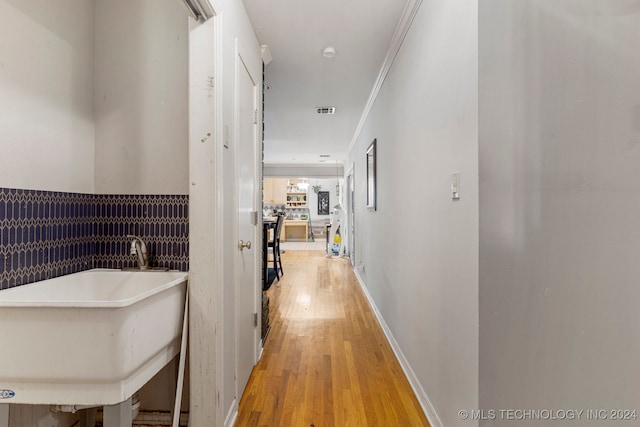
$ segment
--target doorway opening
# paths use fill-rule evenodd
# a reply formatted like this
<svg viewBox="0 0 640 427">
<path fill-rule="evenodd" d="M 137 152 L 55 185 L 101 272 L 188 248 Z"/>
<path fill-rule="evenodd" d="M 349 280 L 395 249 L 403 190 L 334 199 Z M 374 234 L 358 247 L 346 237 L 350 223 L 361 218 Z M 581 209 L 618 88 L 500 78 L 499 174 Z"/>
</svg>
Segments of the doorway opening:
<svg viewBox="0 0 640 427">
<path fill-rule="evenodd" d="M 340 195 L 343 182 L 342 178 L 277 177 L 264 177 L 263 197 L 263 218 L 273 218 L 279 215 L 284 216 L 284 224 L 280 235 L 281 248 L 285 250 L 314 250 L 327 251 L 328 238 L 331 224 L 337 219 L 335 206 L 342 206 Z"/>
</svg>

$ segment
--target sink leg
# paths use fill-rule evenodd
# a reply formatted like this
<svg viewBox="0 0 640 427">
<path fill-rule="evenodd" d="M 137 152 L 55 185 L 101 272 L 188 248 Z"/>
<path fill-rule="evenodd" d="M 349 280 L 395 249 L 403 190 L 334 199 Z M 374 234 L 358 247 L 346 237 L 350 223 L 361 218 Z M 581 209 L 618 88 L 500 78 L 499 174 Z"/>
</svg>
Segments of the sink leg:
<svg viewBox="0 0 640 427">
<path fill-rule="evenodd" d="M 80 421 L 80 427 L 95 427 L 96 423 L 96 416 L 98 407 L 86 409 L 79 411 Z"/>
<path fill-rule="evenodd" d="M 6 404 L 0 404 L 0 427 L 8 427 L 9 425 L 9 404 L 4 403 Z"/>
<path fill-rule="evenodd" d="M 116 405 L 104 406 L 103 412 L 104 416 L 104 420 L 103 427 L 132 427 L 132 399 L 130 398 Z"/>
</svg>

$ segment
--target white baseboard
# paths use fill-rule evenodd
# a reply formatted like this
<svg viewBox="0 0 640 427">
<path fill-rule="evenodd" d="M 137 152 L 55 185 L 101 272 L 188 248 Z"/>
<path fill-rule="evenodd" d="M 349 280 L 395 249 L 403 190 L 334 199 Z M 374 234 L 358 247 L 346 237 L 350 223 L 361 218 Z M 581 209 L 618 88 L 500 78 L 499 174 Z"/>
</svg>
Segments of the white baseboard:
<svg viewBox="0 0 640 427">
<path fill-rule="evenodd" d="M 233 427 L 236 423 L 239 412 L 238 401 L 234 400 L 226 417 L 224 423 L 224 427 Z M 261 358 L 264 352 L 263 342 L 261 339 L 259 343 L 258 356 L 258 363 Z"/>
<path fill-rule="evenodd" d="M 232 427 L 234 426 L 237 419 L 238 413 L 238 405 L 236 400 L 234 400 L 227 415 L 225 419 L 224 426 L 225 427 Z"/>
<path fill-rule="evenodd" d="M 354 272 L 363 291 L 388 341 L 406 376 L 429 422 L 431 427 L 444 427 L 424 389 L 420 383 L 411 366 L 402 351 L 395 338 L 374 301 L 357 269 L 354 268 Z"/>
<path fill-rule="evenodd" d="M 258 355 L 256 364 L 260 361 L 263 355 L 264 351 L 264 343 L 262 339 L 261 339 L 259 344 Z"/>
</svg>

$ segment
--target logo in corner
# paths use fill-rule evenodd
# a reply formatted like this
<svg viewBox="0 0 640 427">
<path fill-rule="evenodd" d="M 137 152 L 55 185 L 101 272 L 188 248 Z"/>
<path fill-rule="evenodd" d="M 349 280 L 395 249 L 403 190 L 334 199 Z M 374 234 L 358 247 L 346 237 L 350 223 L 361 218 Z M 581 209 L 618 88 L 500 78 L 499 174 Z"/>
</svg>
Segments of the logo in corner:
<svg viewBox="0 0 640 427">
<path fill-rule="evenodd" d="M 9 399 L 14 397 L 15 396 L 15 392 L 11 390 L 0 389 L 0 399 Z"/>
</svg>

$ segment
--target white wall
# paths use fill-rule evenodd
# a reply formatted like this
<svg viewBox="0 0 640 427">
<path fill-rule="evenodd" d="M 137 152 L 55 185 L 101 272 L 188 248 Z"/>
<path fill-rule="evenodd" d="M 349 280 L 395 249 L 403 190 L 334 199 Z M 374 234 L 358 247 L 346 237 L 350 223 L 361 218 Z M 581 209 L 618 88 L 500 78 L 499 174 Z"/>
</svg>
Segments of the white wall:
<svg viewBox="0 0 640 427">
<path fill-rule="evenodd" d="M 339 202 L 336 192 L 336 188 L 337 178 L 331 179 L 308 179 L 309 186 L 308 193 L 308 205 L 310 213 L 310 217 L 312 221 L 325 220 L 329 220 L 331 215 L 318 215 L 318 195 L 313 190 L 312 186 L 317 184 L 321 185 L 321 189 L 318 191 L 329 191 L 329 198 L 330 206 L 329 204 L 330 213 L 332 212 L 332 208 Z M 343 181 L 342 177 L 340 177 L 339 182 Z"/>
<path fill-rule="evenodd" d="M 4 94 L 0 107 L 0 143 L 3 153 L 0 159 L 0 186 L 70 192 L 184 194 L 188 193 L 187 96 L 187 25 L 184 12 L 177 0 L 80 0 L 61 0 L 53 6 L 46 0 L 0 0 L 0 93 Z"/>
<path fill-rule="evenodd" d="M 120 194 L 188 194 L 188 188 L 188 23 L 185 12 L 178 0 L 96 0 L 96 69 L 95 92 L 96 154 L 95 180 L 97 193 Z"/>
<path fill-rule="evenodd" d="M 367 288 L 426 395 L 419 392 L 417 397 L 430 400 L 444 426 L 474 425 L 458 418 L 458 410 L 477 407 L 478 397 L 478 205 L 477 102 L 477 3 L 469 0 L 424 0 L 359 138 L 350 155 L 349 164 L 355 161 L 356 219 L 356 264 Z M 378 142 L 378 211 L 366 211 L 365 152 L 374 137 Z M 461 201 L 452 201 L 450 194 L 451 173 L 461 172 Z"/>
<path fill-rule="evenodd" d="M 343 164 L 322 165 L 318 164 L 313 165 L 305 164 L 264 164 L 264 177 L 297 177 L 320 178 L 327 178 L 344 175 Z"/>
<path fill-rule="evenodd" d="M 94 142 L 93 97 L 94 58 L 93 48 L 94 2 L 87 0 L 59 0 L 53 10 L 48 0 L 0 0 L 0 151 L 0 183 L 2 187 L 90 193 L 94 190 Z"/>
<path fill-rule="evenodd" d="M 637 337 L 640 265 L 640 81 L 640 57 L 636 51 L 640 41 L 640 4 L 620 1 L 492 0 L 480 4 L 480 248 L 480 404 L 484 409 L 513 408 L 554 409 L 637 409 L 640 398 L 640 341 Z M 486 426 L 513 425 L 507 420 L 495 420 Z M 575 424 L 575 422 L 544 422 L 546 426 Z M 639 425 L 637 420 L 616 424 Z"/>
</svg>

